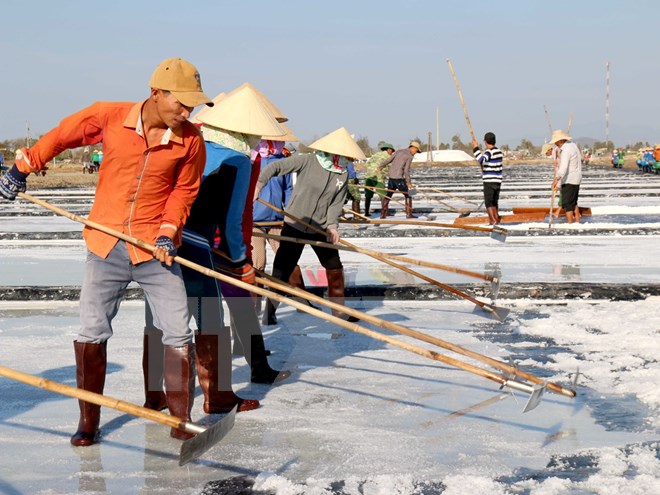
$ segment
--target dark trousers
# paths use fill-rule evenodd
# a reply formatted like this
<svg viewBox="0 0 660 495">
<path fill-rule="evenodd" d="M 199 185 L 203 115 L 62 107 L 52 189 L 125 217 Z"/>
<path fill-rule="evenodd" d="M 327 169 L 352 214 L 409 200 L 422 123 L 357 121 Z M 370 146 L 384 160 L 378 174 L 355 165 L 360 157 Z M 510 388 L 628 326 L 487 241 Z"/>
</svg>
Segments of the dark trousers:
<svg viewBox="0 0 660 495">
<path fill-rule="evenodd" d="M 500 195 L 501 183 L 483 182 L 484 201 L 486 208 L 492 207 L 499 208 L 499 199 Z"/>
<path fill-rule="evenodd" d="M 276 253 L 273 265 L 273 276 L 283 281 L 287 282 L 291 274 L 298 263 L 305 245 L 286 241 L 282 241 Z M 313 249 L 320 263 L 326 270 L 339 269 L 343 268 L 338 251 L 334 249 L 312 246 Z M 327 242 L 326 236 L 318 233 L 305 233 L 285 223 L 281 235 L 284 237 L 291 237 L 300 239 Z"/>
<path fill-rule="evenodd" d="M 397 190 L 403 193 L 406 198 L 408 197 L 408 187 L 405 179 L 397 179 L 389 178 L 387 188 L 390 190 L 386 192 L 386 197 L 390 199 L 395 192 L 392 191 Z"/>
</svg>

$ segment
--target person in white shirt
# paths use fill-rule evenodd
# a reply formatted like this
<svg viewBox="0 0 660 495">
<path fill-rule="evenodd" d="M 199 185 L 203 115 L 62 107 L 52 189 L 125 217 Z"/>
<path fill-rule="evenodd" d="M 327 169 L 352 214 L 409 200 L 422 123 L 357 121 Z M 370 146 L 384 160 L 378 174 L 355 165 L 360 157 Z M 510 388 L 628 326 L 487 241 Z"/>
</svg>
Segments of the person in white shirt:
<svg viewBox="0 0 660 495">
<path fill-rule="evenodd" d="M 576 144 L 571 141 L 571 137 L 562 130 L 554 130 L 550 142 L 558 148 L 559 156 L 559 165 L 556 171 L 552 185 L 552 189 L 557 189 L 557 185 L 561 185 L 561 203 L 566 215 L 567 223 L 580 222 L 580 214 L 578 204 L 579 191 L 582 178 L 582 163 L 580 150 Z"/>
</svg>

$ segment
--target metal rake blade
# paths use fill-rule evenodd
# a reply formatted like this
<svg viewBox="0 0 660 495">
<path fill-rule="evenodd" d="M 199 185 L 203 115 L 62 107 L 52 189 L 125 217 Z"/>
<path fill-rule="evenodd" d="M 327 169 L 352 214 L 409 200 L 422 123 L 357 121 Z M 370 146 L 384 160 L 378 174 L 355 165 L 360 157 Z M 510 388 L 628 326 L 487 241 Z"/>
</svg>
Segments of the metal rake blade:
<svg viewBox="0 0 660 495">
<path fill-rule="evenodd" d="M 238 406 L 235 406 L 224 418 L 190 439 L 185 441 L 181 446 L 179 460 L 179 465 L 182 466 L 197 458 L 225 437 L 227 433 L 231 430 L 234 425 L 235 417 Z"/>
</svg>

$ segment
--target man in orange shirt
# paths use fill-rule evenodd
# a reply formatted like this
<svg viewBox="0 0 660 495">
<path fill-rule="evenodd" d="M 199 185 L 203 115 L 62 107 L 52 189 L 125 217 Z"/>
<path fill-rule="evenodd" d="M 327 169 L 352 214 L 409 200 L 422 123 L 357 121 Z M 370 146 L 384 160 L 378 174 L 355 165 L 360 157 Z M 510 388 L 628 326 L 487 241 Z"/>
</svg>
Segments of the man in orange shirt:
<svg viewBox="0 0 660 495">
<path fill-rule="evenodd" d="M 17 152 L 14 166 L 0 181 L 0 195 L 11 200 L 26 189 L 26 178 L 32 172 L 45 171 L 47 162 L 66 149 L 103 143 L 104 159 L 89 219 L 156 245 L 153 253 L 86 226 L 83 232 L 88 251 L 80 299 L 81 329 L 74 344 L 78 388 L 103 393 L 107 363 L 106 344 L 112 333 L 112 322 L 128 284 L 133 280 L 142 287 L 163 336 L 167 404 L 171 414 L 189 421 L 194 397 L 194 350 L 185 289 L 179 264 L 173 262 L 181 237 L 181 232 L 199 188 L 206 158 L 204 142 L 197 128 L 187 120 L 195 106 L 213 103 L 203 92 L 198 71 L 192 64 L 179 58 L 170 58 L 162 62 L 155 70 L 149 83 L 151 90 L 148 99 L 138 103 L 98 102 L 68 117 L 31 147 Z M 99 441 L 100 406 L 80 401 L 80 422 L 70 442 L 76 446 L 87 446 Z M 172 428 L 171 436 L 187 440 L 192 435 Z"/>
</svg>

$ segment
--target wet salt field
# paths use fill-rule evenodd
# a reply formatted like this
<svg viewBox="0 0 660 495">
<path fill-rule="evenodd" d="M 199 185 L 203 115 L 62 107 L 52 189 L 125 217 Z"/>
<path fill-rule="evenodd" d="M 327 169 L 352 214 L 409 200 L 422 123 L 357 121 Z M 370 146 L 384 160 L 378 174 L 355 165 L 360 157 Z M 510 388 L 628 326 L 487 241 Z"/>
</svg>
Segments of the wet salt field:
<svg viewBox="0 0 660 495">
<path fill-rule="evenodd" d="M 239 414 L 231 434 L 197 460 L 180 468 L 177 464 L 178 443 L 168 437 L 167 427 L 108 409 L 102 413 L 102 443 L 86 449 L 72 448 L 67 441 L 77 422 L 77 401 L 0 377 L 0 493 L 207 493 L 318 494 L 512 494 L 660 493 L 659 415 L 660 403 L 658 354 L 660 263 L 654 255 L 660 233 L 660 178 L 632 170 L 587 167 L 579 201 L 594 212 L 579 226 L 571 227 L 559 220 L 549 230 L 547 222 L 508 225 L 505 243 L 478 232 L 415 226 L 373 226 L 342 224 L 342 235 L 357 246 L 497 276 L 502 283 L 495 303 L 485 282 L 454 273 L 418 266 L 413 269 L 512 312 L 503 322 L 494 320 L 470 302 L 358 253 L 342 252 L 348 287 L 348 305 L 381 319 L 404 325 L 501 360 L 511 359 L 525 371 L 569 388 L 579 368 L 578 395 L 573 399 L 547 392 L 535 410 L 522 414 L 527 394 L 502 390 L 490 380 L 351 332 L 288 307 L 278 310 L 279 324 L 263 328 L 273 365 L 293 370 L 292 378 L 273 387 L 251 384 L 244 359 L 234 358 L 234 387 L 239 395 L 263 401 L 261 409 Z M 76 292 L 82 278 L 84 252 L 80 225 L 25 202 L 3 203 L 0 218 L 0 364 L 71 385 L 75 380 L 71 343 L 77 332 Z M 141 355 L 143 304 L 137 289 L 119 312 L 109 350 L 107 395 L 142 404 Z M 458 209 L 479 206 L 482 187 L 474 169 L 463 167 L 414 169 L 413 177 L 424 197 L 415 198 L 415 209 L 438 222 L 452 223 Z M 549 206 L 550 165 L 507 167 L 501 202 L 502 214 L 517 206 Z M 86 215 L 93 199 L 93 191 L 27 191 L 77 214 Z M 301 261 L 308 286 L 323 288 L 326 278 L 308 247 Z M 192 419 L 207 424 L 222 417 L 204 415 L 198 395 Z M 401 207 L 392 201 L 396 219 L 403 219 Z M 427 344 L 386 332 L 405 341 L 430 348 Z M 369 322 L 362 325 L 383 332 Z"/>
</svg>

